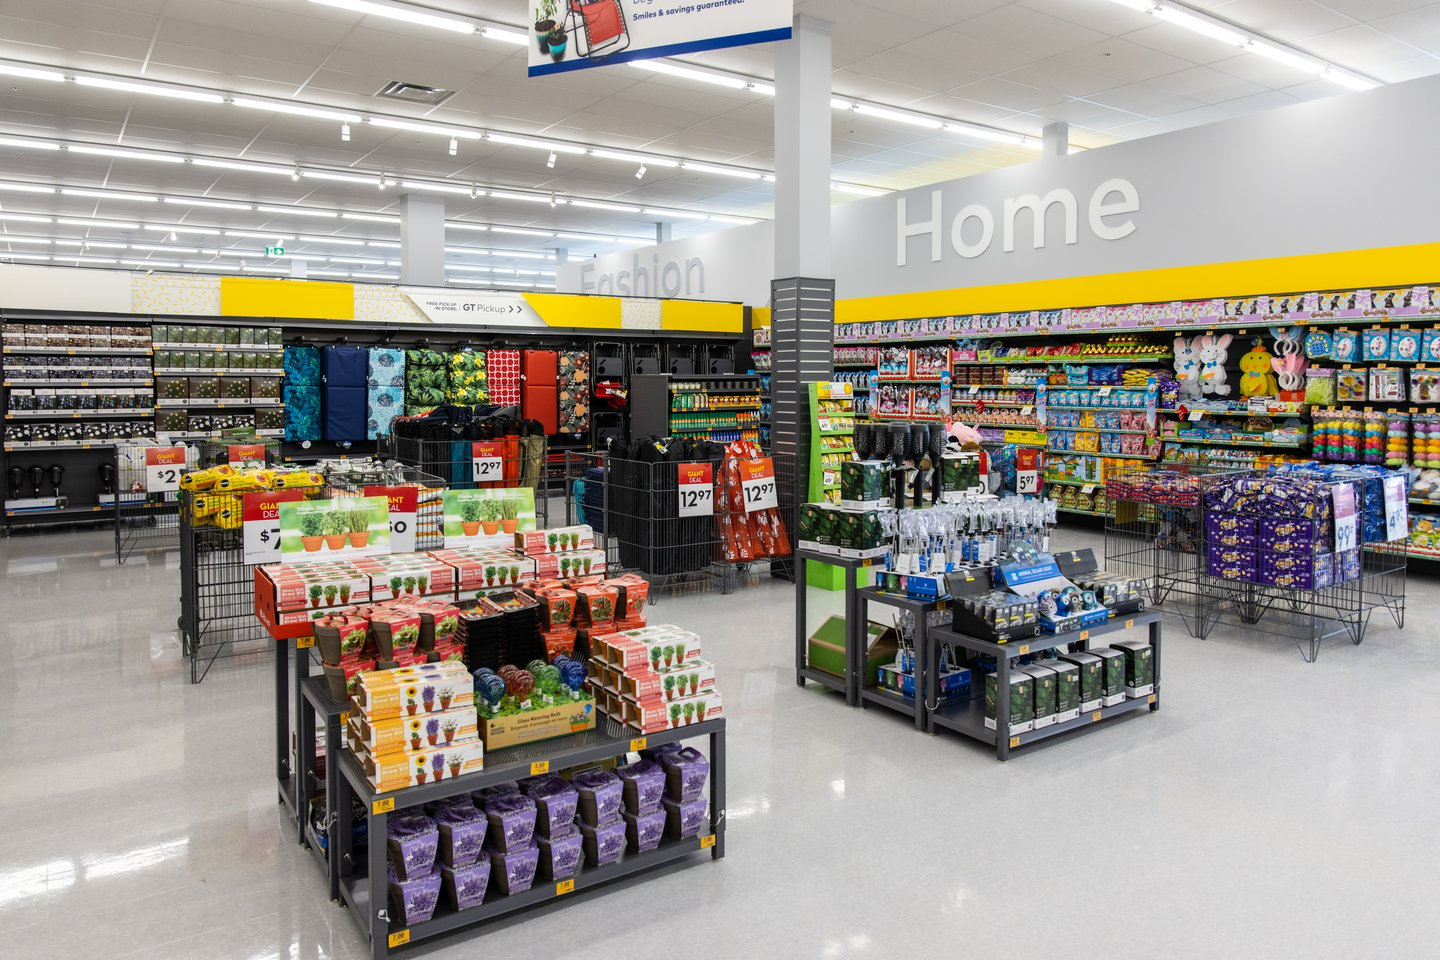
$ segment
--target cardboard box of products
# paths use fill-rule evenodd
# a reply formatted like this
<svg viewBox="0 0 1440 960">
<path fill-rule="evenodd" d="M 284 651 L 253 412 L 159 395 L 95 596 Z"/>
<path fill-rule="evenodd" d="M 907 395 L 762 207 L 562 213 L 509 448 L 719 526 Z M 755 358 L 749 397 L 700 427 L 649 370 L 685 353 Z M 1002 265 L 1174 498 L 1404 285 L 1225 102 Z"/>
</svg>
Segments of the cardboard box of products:
<svg viewBox="0 0 1440 960">
<path fill-rule="evenodd" d="M 814 669 L 840 677 L 844 677 L 846 664 L 845 635 L 845 619 L 839 615 L 827 619 L 807 641 L 808 665 Z M 879 667 L 893 662 L 899 650 L 899 634 L 892 628 L 870 621 L 867 625 L 867 649 L 863 680 L 864 685 L 872 685 L 877 682 Z"/>
<path fill-rule="evenodd" d="M 1111 646 L 1124 656 L 1125 680 L 1125 693 L 1128 698 L 1136 698 L 1148 696 L 1154 691 L 1154 676 L 1153 649 L 1149 643 L 1144 641 L 1119 641 Z"/>
<path fill-rule="evenodd" d="M 579 551 L 588 551 L 594 549 L 594 531 L 589 525 L 582 524 L 563 527 L 550 528 L 545 530 L 523 531 L 515 533 L 515 548 L 517 552 L 534 557 L 549 555 L 562 555 Z"/>
<path fill-rule="evenodd" d="M 1078 718 L 1080 714 L 1080 666 L 1063 658 L 1059 659 L 1039 661 L 1039 665 L 1053 671 L 1056 678 L 1056 692 L 1055 723 L 1064 723 Z"/>
<path fill-rule="evenodd" d="M 406 751 L 415 752 L 463 743 L 478 738 L 477 716 L 472 702 L 468 699 L 458 704 L 452 700 L 448 703 L 453 709 L 417 716 L 402 716 L 374 721 L 358 716 L 356 736 L 371 756 L 379 756 Z"/>
<path fill-rule="evenodd" d="M 1062 654 L 1060 659 L 1076 665 L 1079 672 L 1079 692 L 1080 698 L 1079 709 L 1083 712 L 1092 712 L 1102 707 L 1102 696 L 1104 662 L 1100 657 L 1088 652 Z"/>
<path fill-rule="evenodd" d="M 1031 731 L 1034 727 L 1034 677 L 1021 669 L 1013 669 L 1010 673 L 1010 718 L 1009 735 Z M 998 724 L 997 697 L 998 677 L 995 672 L 985 674 L 985 727 L 994 731 Z"/>
<path fill-rule="evenodd" d="M 448 693 L 450 705 L 472 701 L 474 692 L 473 678 L 463 663 L 450 662 L 429 663 L 363 674 L 352 698 L 358 711 L 372 721 L 403 716 L 416 716 L 442 711 Z"/>
<path fill-rule="evenodd" d="M 1127 699 L 1125 689 L 1125 658 L 1123 652 L 1112 647 L 1091 648 L 1088 652 L 1102 660 L 1101 691 L 1102 706 L 1113 706 L 1123 703 Z"/>
<path fill-rule="evenodd" d="M 386 792 L 406 787 L 452 779 L 483 770 L 485 746 L 478 740 L 471 740 L 464 743 L 411 752 L 394 753 L 384 756 L 368 755 L 361 761 L 367 778 L 377 791 Z"/>
<path fill-rule="evenodd" d="M 699 695 L 669 701 L 659 700 L 636 703 L 627 701 L 624 706 L 626 723 L 646 734 L 655 733 L 723 716 L 721 695 L 713 690 Z"/>
<path fill-rule="evenodd" d="M 619 674 L 618 685 L 623 695 L 634 701 L 661 700 L 673 700 L 705 692 L 713 688 L 715 684 L 715 664 L 697 658 L 676 665 L 634 674 Z"/>
<path fill-rule="evenodd" d="M 538 577 L 555 577 L 568 578 L 574 576 L 591 576 L 606 573 L 606 558 L 603 550 L 584 549 L 576 551 L 530 556 Z"/>
<path fill-rule="evenodd" d="M 702 657 L 700 638 L 694 633 L 669 625 L 653 625 L 644 628 L 616 633 L 596 631 L 590 634 L 592 650 L 602 653 L 610 664 L 627 673 L 639 673 Z"/>
<path fill-rule="evenodd" d="M 345 563 L 262 564 L 255 568 L 255 583 L 257 603 L 262 592 L 266 593 L 266 605 L 278 612 L 318 609 L 362 603 L 371 600 L 371 578 L 354 565 Z"/>
<path fill-rule="evenodd" d="M 1018 668 L 1033 677 L 1033 727 L 1038 730 L 1057 723 L 1056 708 L 1057 677 L 1054 670 L 1037 663 Z"/>
<path fill-rule="evenodd" d="M 565 700 L 554 705 L 510 715 L 491 717 L 479 716 L 479 733 L 488 749 L 494 750 L 581 732 L 594 728 L 597 717 L 597 705 L 594 699 L 582 696 L 580 700 Z"/>
</svg>

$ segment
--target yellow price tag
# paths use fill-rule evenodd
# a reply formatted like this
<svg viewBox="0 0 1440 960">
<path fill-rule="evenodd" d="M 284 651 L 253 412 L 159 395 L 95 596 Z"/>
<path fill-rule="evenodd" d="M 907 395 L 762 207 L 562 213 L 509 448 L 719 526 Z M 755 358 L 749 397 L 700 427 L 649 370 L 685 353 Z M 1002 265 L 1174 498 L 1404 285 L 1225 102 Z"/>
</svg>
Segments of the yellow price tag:
<svg viewBox="0 0 1440 960">
<path fill-rule="evenodd" d="M 1102 711 L 1094 711 L 1091 716 L 1092 722 L 1099 722 L 1102 718 Z"/>
<path fill-rule="evenodd" d="M 947 601 L 943 600 L 937 601 L 935 609 L 942 612 L 947 609 Z"/>
<path fill-rule="evenodd" d="M 637 752 L 646 748 L 648 743 L 648 738 L 644 737 L 631 739 L 629 747 L 630 752 Z"/>
<path fill-rule="evenodd" d="M 387 939 L 388 948 L 395 948 L 409 943 L 411 938 L 410 930 L 406 929 L 390 934 Z"/>
<path fill-rule="evenodd" d="M 1152 704 L 1156 703 L 1157 699 L 1157 695 L 1152 693 L 1147 697 L 1147 703 Z"/>
<path fill-rule="evenodd" d="M 556 883 L 556 895 L 559 896 L 571 893 L 575 890 L 575 880 L 573 878 L 562 881 Z"/>
<path fill-rule="evenodd" d="M 347 724 L 351 714 L 347 711 L 343 711 L 339 716 L 339 723 L 343 725 Z"/>
<path fill-rule="evenodd" d="M 1125 623 L 1125 628 L 1129 629 L 1134 627 L 1135 623 L 1134 619 L 1128 619 Z"/>
<path fill-rule="evenodd" d="M 700 849 L 708 849 L 713 847 L 716 841 L 716 837 L 713 833 L 700 838 Z"/>
<path fill-rule="evenodd" d="M 395 808 L 395 801 L 394 796 L 373 801 L 372 806 L 372 814 L 377 815 L 392 812 Z"/>
<path fill-rule="evenodd" d="M 530 766 L 530 775 L 535 776 L 549 773 L 550 767 L 549 761 L 535 761 Z"/>
<path fill-rule="evenodd" d="M 1009 741 L 1009 746 L 1012 748 L 1017 748 L 1020 744 L 1020 737 L 1016 736 L 1012 736 Z"/>
<path fill-rule="evenodd" d="M 1018 647 L 1018 655 L 1027 655 L 1030 651 L 1030 644 L 1023 644 Z"/>
<path fill-rule="evenodd" d="M 315 644 L 315 639 L 313 635 L 310 636 L 300 637 L 296 639 L 296 649 L 303 649 L 312 648 Z"/>
<path fill-rule="evenodd" d="M 1079 640 L 1084 641 L 1088 640 L 1090 636 L 1090 631 L 1084 630 L 1079 633 Z"/>
</svg>

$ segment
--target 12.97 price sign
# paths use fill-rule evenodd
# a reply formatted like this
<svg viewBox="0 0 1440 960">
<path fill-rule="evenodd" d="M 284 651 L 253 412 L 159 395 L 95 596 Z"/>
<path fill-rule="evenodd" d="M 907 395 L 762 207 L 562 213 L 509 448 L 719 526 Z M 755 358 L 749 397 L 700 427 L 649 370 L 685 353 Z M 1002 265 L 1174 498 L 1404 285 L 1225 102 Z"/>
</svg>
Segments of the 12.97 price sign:
<svg viewBox="0 0 1440 960">
<path fill-rule="evenodd" d="M 712 516 L 714 512 L 714 497 L 713 468 L 712 464 L 686 463 L 677 465 L 678 505 L 678 517 L 687 517 Z"/>
<path fill-rule="evenodd" d="M 145 488 L 147 493 L 157 493 L 172 492 L 179 489 L 179 480 L 186 467 L 186 451 L 184 447 L 167 447 L 147 448 L 145 452 Z"/>
<path fill-rule="evenodd" d="M 496 442 L 478 442 L 472 444 L 472 469 L 474 482 L 479 483 L 498 482 L 504 480 L 503 458 L 504 444 Z"/>
<path fill-rule="evenodd" d="M 769 457 L 757 460 L 740 460 L 739 465 L 746 512 L 750 513 L 778 507 L 778 502 L 773 462 Z"/>
</svg>

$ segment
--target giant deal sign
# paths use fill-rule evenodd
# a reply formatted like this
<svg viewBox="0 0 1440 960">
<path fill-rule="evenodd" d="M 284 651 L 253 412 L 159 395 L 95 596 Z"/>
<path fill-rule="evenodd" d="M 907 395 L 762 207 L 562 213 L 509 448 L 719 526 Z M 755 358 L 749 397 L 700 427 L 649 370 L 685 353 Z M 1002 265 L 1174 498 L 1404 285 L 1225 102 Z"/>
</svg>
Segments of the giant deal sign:
<svg viewBox="0 0 1440 960">
<path fill-rule="evenodd" d="M 629 61 L 665 57 L 711 49 L 789 39 L 794 8 L 790 0 L 541 0 L 534 6 L 537 18 L 530 40 L 529 75 L 533 77 Z"/>
</svg>

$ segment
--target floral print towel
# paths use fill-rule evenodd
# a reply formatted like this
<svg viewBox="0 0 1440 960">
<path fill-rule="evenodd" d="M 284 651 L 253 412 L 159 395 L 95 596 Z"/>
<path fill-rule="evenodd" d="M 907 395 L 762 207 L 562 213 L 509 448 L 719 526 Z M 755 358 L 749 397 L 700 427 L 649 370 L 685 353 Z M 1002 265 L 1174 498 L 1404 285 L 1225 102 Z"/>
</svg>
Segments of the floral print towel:
<svg viewBox="0 0 1440 960">
<path fill-rule="evenodd" d="M 367 388 L 385 387 L 403 388 L 405 381 L 405 353 L 398 349 L 376 347 L 369 351 L 367 375 Z"/>
<path fill-rule="evenodd" d="M 590 379 L 590 353 L 583 351 L 562 351 L 559 356 L 558 400 L 559 412 L 558 432 L 563 434 L 584 435 L 589 431 L 591 402 Z"/>
</svg>

